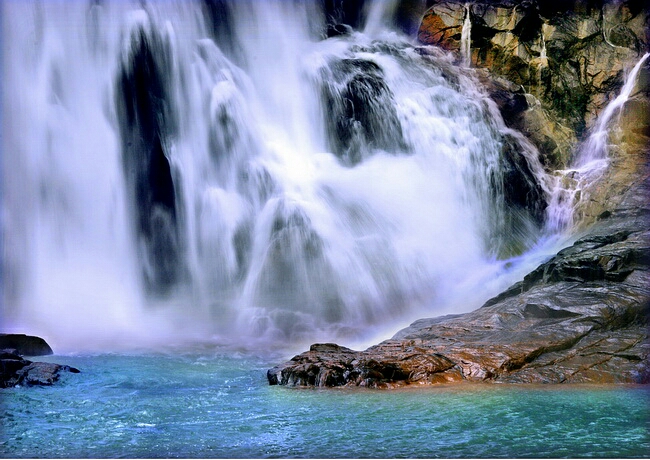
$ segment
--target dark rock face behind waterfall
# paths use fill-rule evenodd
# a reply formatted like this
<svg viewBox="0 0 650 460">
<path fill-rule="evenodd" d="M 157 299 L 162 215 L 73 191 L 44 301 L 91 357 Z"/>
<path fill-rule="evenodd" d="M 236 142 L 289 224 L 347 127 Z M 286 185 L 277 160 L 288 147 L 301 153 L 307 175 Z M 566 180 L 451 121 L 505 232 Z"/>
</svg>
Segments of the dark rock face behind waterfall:
<svg viewBox="0 0 650 460">
<path fill-rule="evenodd" d="M 290 386 L 358 386 L 388 388 L 416 384 L 424 385 L 465 382 L 540 383 L 650 383 L 650 115 L 649 66 L 647 62 L 640 72 L 635 90 L 610 131 L 609 166 L 576 213 L 582 232 L 576 241 L 477 310 L 470 313 L 418 320 L 386 341 L 359 352 L 334 344 L 319 344 L 268 371 L 268 383 Z M 472 25 L 471 60 L 475 70 L 510 127 L 520 131 L 540 149 L 542 163 L 547 169 L 567 168 L 579 140 L 583 140 L 603 107 L 618 94 L 626 73 L 648 49 L 648 7 L 641 1 L 600 2 L 582 1 L 558 2 L 479 1 L 469 4 Z M 418 34 L 419 41 L 459 53 L 466 2 L 437 0 L 424 15 Z M 512 172 L 506 195 L 510 209 L 524 208 L 533 216 L 541 216 L 543 209 L 529 209 L 537 189 L 519 181 L 531 174 L 521 160 L 506 148 L 503 160 Z"/>
<path fill-rule="evenodd" d="M 392 93 L 383 79 L 381 68 L 375 62 L 358 59 L 344 59 L 334 63 L 330 68 L 331 73 L 326 80 L 328 84 L 322 89 L 331 149 L 345 164 L 354 165 L 360 162 L 376 148 L 392 153 L 406 150 L 400 123 L 398 119 Z"/>
<path fill-rule="evenodd" d="M 153 293 L 165 293 L 178 282 L 182 271 L 182 260 L 178 226 L 177 193 L 168 156 L 168 151 L 175 128 L 169 90 L 171 69 L 168 45 L 154 29 L 149 30 L 144 26 L 138 26 L 132 31 L 131 36 L 125 39 L 127 52 L 117 76 L 116 104 L 119 117 L 122 146 L 122 157 L 128 191 L 135 218 L 136 228 L 143 264 L 143 277 L 148 290 Z"/>
</svg>

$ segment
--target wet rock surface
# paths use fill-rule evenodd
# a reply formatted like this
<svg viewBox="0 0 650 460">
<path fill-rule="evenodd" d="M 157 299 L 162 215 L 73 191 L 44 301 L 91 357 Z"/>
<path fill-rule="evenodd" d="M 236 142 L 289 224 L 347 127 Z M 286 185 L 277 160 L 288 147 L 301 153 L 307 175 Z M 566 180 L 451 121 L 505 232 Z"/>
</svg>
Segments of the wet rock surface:
<svg viewBox="0 0 650 460">
<path fill-rule="evenodd" d="M 518 383 L 650 383 L 650 342 L 648 331 L 650 307 L 650 180 L 646 171 L 643 179 L 623 194 L 616 208 L 602 212 L 600 220 L 571 246 L 563 250 L 529 274 L 523 280 L 471 313 L 419 320 L 390 339 L 363 351 L 355 351 L 333 344 L 315 344 L 307 351 L 268 371 L 268 383 L 290 386 L 334 387 L 339 386 L 393 387 L 415 384 L 432 384 L 468 381 Z"/>
<path fill-rule="evenodd" d="M 609 168 L 597 182 L 582 190 L 575 218 L 582 233 L 575 241 L 510 288 L 471 313 L 419 320 L 386 341 L 361 352 L 331 344 L 315 344 L 311 349 L 268 371 L 269 384 L 324 387 L 341 386 L 387 387 L 469 381 L 519 383 L 650 383 L 648 320 L 650 308 L 650 206 L 648 122 L 648 65 L 640 71 L 636 89 L 619 116 L 616 128 L 610 129 Z M 525 134 L 539 149 L 543 165 L 550 170 L 567 168 L 577 147 L 602 109 L 620 90 L 625 74 L 648 48 L 648 5 L 629 1 L 573 1 L 562 3 L 507 1 L 465 2 L 446 0 L 435 1 L 424 15 L 417 37 L 421 43 L 439 46 L 459 55 L 465 18 L 471 19 L 470 60 L 475 72 L 503 116 L 506 125 Z"/>
<path fill-rule="evenodd" d="M 19 386 L 49 386 L 58 381 L 63 373 L 80 373 L 78 369 L 65 365 L 43 362 L 35 362 L 25 359 L 22 355 L 35 356 L 49 355 L 53 354 L 51 347 L 42 338 L 20 334 L 0 334 L 0 388 L 9 388 Z"/>
</svg>

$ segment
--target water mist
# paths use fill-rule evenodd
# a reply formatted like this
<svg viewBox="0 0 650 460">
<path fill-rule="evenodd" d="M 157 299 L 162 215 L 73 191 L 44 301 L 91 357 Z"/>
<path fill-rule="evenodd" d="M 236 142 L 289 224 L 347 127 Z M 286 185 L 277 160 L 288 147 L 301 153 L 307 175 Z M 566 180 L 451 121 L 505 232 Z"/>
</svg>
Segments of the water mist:
<svg viewBox="0 0 650 460">
<path fill-rule="evenodd" d="M 319 340 L 368 341 L 376 331 L 392 331 L 419 316 L 468 311 L 513 282 L 548 253 L 540 249 L 550 188 L 533 146 L 507 128 L 468 70 L 456 67 L 451 56 L 437 49 L 415 47 L 396 33 L 383 34 L 394 4 L 371 4 L 369 31 L 324 39 L 326 16 L 315 4 L 303 3 L 297 8 L 284 2 L 221 2 L 222 12 L 211 19 L 199 2 L 157 2 L 143 6 L 137 2 L 4 2 L 3 162 L 4 301 L 3 324 L 16 331 L 44 334 L 68 348 L 108 344 L 207 339 L 232 342 L 301 343 Z"/>
</svg>

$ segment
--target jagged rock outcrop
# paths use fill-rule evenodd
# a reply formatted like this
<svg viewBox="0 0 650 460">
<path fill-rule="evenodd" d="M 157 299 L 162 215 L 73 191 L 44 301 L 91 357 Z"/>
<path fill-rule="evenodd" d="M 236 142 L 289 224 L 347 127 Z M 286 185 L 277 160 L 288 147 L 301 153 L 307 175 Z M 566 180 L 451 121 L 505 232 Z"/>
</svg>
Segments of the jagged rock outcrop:
<svg viewBox="0 0 650 460">
<path fill-rule="evenodd" d="M 0 388 L 8 388 L 18 386 L 48 386 L 58 381 L 64 372 L 79 373 L 78 369 L 65 365 L 43 362 L 33 362 L 24 358 L 23 355 L 32 356 L 52 355 L 53 351 L 43 338 L 21 334 L 0 334 Z"/>
<path fill-rule="evenodd" d="M 524 279 L 474 312 L 422 320 L 399 332 L 391 339 L 363 351 L 355 351 L 332 344 L 316 344 L 308 351 L 268 371 L 268 383 L 292 386 L 349 386 L 390 387 L 414 384 L 430 384 L 469 381 L 523 383 L 650 383 L 650 340 L 648 326 L 650 306 L 650 176 L 646 168 L 644 180 L 636 184 L 623 195 L 616 209 L 605 212 L 589 232 L 528 275 Z"/>
<path fill-rule="evenodd" d="M 451 51 L 459 52 L 463 24 L 468 13 L 471 21 L 471 62 L 473 66 L 489 69 L 491 76 L 501 76 L 520 87 L 514 91 L 519 94 L 519 106 L 526 108 L 514 113 L 505 113 L 506 123 L 526 134 L 539 148 L 550 167 L 566 167 L 576 141 L 582 136 L 615 91 L 621 86 L 625 71 L 630 68 L 649 47 L 649 8 L 646 2 L 573 0 L 565 2 L 519 1 L 480 1 L 468 3 L 452 0 L 436 1 L 424 15 L 418 34 L 419 42 L 440 46 Z"/>
</svg>

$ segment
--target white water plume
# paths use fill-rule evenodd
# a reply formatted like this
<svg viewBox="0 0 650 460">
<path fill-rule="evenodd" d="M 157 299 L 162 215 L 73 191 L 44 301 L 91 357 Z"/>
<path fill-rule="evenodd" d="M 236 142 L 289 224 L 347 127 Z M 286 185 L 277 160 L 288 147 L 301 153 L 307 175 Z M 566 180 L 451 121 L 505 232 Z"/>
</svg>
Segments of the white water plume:
<svg viewBox="0 0 650 460">
<path fill-rule="evenodd" d="M 99 343 L 209 338 L 234 342 L 270 341 L 364 340 L 377 330 L 389 330 L 419 316 L 471 310 L 518 278 L 545 253 L 535 248 L 546 198 L 545 174 L 519 134 L 510 133 L 467 69 L 459 70 L 447 54 L 434 48 L 416 48 L 395 34 L 378 41 L 362 33 L 324 40 L 316 28 L 324 26 L 316 2 L 289 8 L 288 2 L 227 2 L 217 32 L 200 3 L 78 2 L 3 2 L 4 83 L 3 184 L 4 280 L 3 324 L 6 328 L 51 336 L 55 345 L 84 346 Z M 511 179 L 535 198 L 522 203 Z M 528 253 L 510 260 L 502 254 Z M 216 33 L 224 28 L 231 32 L 226 38 Z"/>
</svg>

